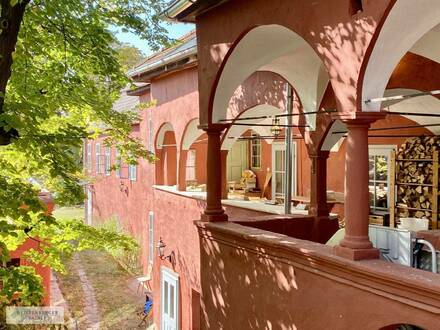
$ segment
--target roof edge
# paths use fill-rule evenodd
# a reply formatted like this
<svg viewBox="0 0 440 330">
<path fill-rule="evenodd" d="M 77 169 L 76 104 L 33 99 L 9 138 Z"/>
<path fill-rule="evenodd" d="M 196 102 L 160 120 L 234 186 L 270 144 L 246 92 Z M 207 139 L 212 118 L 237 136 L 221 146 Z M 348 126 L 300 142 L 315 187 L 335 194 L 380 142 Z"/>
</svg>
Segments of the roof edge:
<svg viewBox="0 0 440 330">
<path fill-rule="evenodd" d="M 164 18 L 168 20 L 194 23 L 196 16 L 209 10 L 229 0 L 176 0 L 170 4 L 170 6 L 160 15 Z"/>
<path fill-rule="evenodd" d="M 180 14 L 184 11 L 192 6 L 195 2 L 190 0 L 175 0 L 170 4 L 168 8 L 164 10 L 161 14 L 162 17 L 169 20 L 175 20 L 179 14 Z"/>
</svg>

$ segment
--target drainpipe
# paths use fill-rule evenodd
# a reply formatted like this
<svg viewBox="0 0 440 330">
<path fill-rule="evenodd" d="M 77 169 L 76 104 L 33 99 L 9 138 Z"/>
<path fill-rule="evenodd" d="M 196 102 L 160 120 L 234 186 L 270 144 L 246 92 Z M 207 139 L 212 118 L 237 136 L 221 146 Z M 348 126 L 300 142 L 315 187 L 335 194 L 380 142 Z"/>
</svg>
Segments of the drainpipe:
<svg viewBox="0 0 440 330">
<path fill-rule="evenodd" d="M 288 127 L 285 128 L 285 169 L 284 192 L 285 193 L 284 200 L 284 204 L 285 214 L 291 214 L 292 184 L 292 128 L 290 127 L 292 124 L 292 116 L 286 116 L 286 123 Z M 286 83 L 286 93 L 287 97 L 286 104 L 286 113 L 291 115 L 292 111 L 292 88 L 289 83 Z"/>
<path fill-rule="evenodd" d="M 150 152 L 154 153 L 155 151 L 153 147 L 153 128 L 152 113 L 152 109 L 150 108 L 148 112 L 148 120 L 149 132 L 148 147 Z"/>
</svg>

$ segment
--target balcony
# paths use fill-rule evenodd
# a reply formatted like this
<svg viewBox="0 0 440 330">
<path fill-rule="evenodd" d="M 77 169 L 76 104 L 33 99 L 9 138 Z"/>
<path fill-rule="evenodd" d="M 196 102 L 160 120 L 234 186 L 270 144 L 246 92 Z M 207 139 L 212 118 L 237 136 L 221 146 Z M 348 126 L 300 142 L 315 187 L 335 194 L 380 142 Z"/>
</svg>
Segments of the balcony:
<svg viewBox="0 0 440 330">
<path fill-rule="evenodd" d="M 202 292 L 205 306 L 202 316 L 204 324 L 210 329 L 351 329 L 355 323 L 363 329 L 387 329 L 389 325 L 410 324 L 426 329 L 437 329 L 440 316 L 440 284 L 438 275 L 379 260 L 352 261 L 335 255 L 332 248 L 325 245 L 230 222 L 207 223 L 198 221 L 196 224 L 199 232 L 201 252 L 201 269 L 210 269 L 201 273 Z"/>
</svg>

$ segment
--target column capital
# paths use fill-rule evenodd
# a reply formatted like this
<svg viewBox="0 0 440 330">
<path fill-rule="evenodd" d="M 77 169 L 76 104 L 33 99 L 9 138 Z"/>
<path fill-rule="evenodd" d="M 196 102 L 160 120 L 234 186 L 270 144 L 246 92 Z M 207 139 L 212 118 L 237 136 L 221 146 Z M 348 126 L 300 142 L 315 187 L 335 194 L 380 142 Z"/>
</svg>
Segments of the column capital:
<svg viewBox="0 0 440 330">
<path fill-rule="evenodd" d="M 318 158 L 323 158 L 327 159 L 329 157 L 330 153 L 330 151 L 324 150 L 318 150 L 320 151 L 316 151 L 309 153 L 309 158 L 313 158 L 311 159 Z"/>
<path fill-rule="evenodd" d="M 340 120 L 348 125 L 353 126 L 358 126 L 356 125 L 362 126 L 369 125 L 374 122 L 378 120 L 383 119 L 387 116 L 387 112 L 381 111 L 379 112 L 364 112 L 342 113 L 334 113 L 331 115 L 333 120 Z"/>
<path fill-rule="evenodd" d="M 211 124 L 209 125 L 199 125 L 198 128 L 204 131 L 208 134 L 220 134 L 231 125 L 225 124 Z"/>
</svg>

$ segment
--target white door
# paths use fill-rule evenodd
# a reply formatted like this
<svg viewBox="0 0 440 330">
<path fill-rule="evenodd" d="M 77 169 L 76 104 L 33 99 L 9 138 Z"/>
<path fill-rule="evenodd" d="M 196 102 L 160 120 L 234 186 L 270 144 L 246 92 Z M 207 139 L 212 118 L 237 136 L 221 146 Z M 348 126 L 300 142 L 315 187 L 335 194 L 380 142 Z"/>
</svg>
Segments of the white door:
<svg viewBox="0 0 440 330">
<path fill-rule="evenodd" d="M 179 329 L 178 319 L 179 315 L 178 307 L 179 307 L 178 297 L 179 285 L 179 279 L 178 275 L 169 269 L 163 267 L 161 271 L 161 316 L 162 330 L 175 330 Z"/>
<path fill-rule="evenodd" d="M 239 182 L 242 176 L 242 172 L 248 168 L 248 141 L 236 141 L 231 149 L 228 154 L 227 161 L 227 173 L 228 181 L 235 181 Z"/>
<path fill-rule="evenodd" d="M 93 195 L 91 189 L 87 189 L 87 223 L 88 225 L 92 225 L 93 209 L 93 203 L 92 198 Z"/>
<path fill-rule="evenodd" d="M 280 198 L 284 198 L 284 191 L 285 171 L 285 158 L 286 154 L 285 149 L 285 143 L 273 143 L 272 146 L 272 199 Z M 296 143 L 292 143 L 292 194 L 295 195 L 296 193 Z"/>
</svg>

